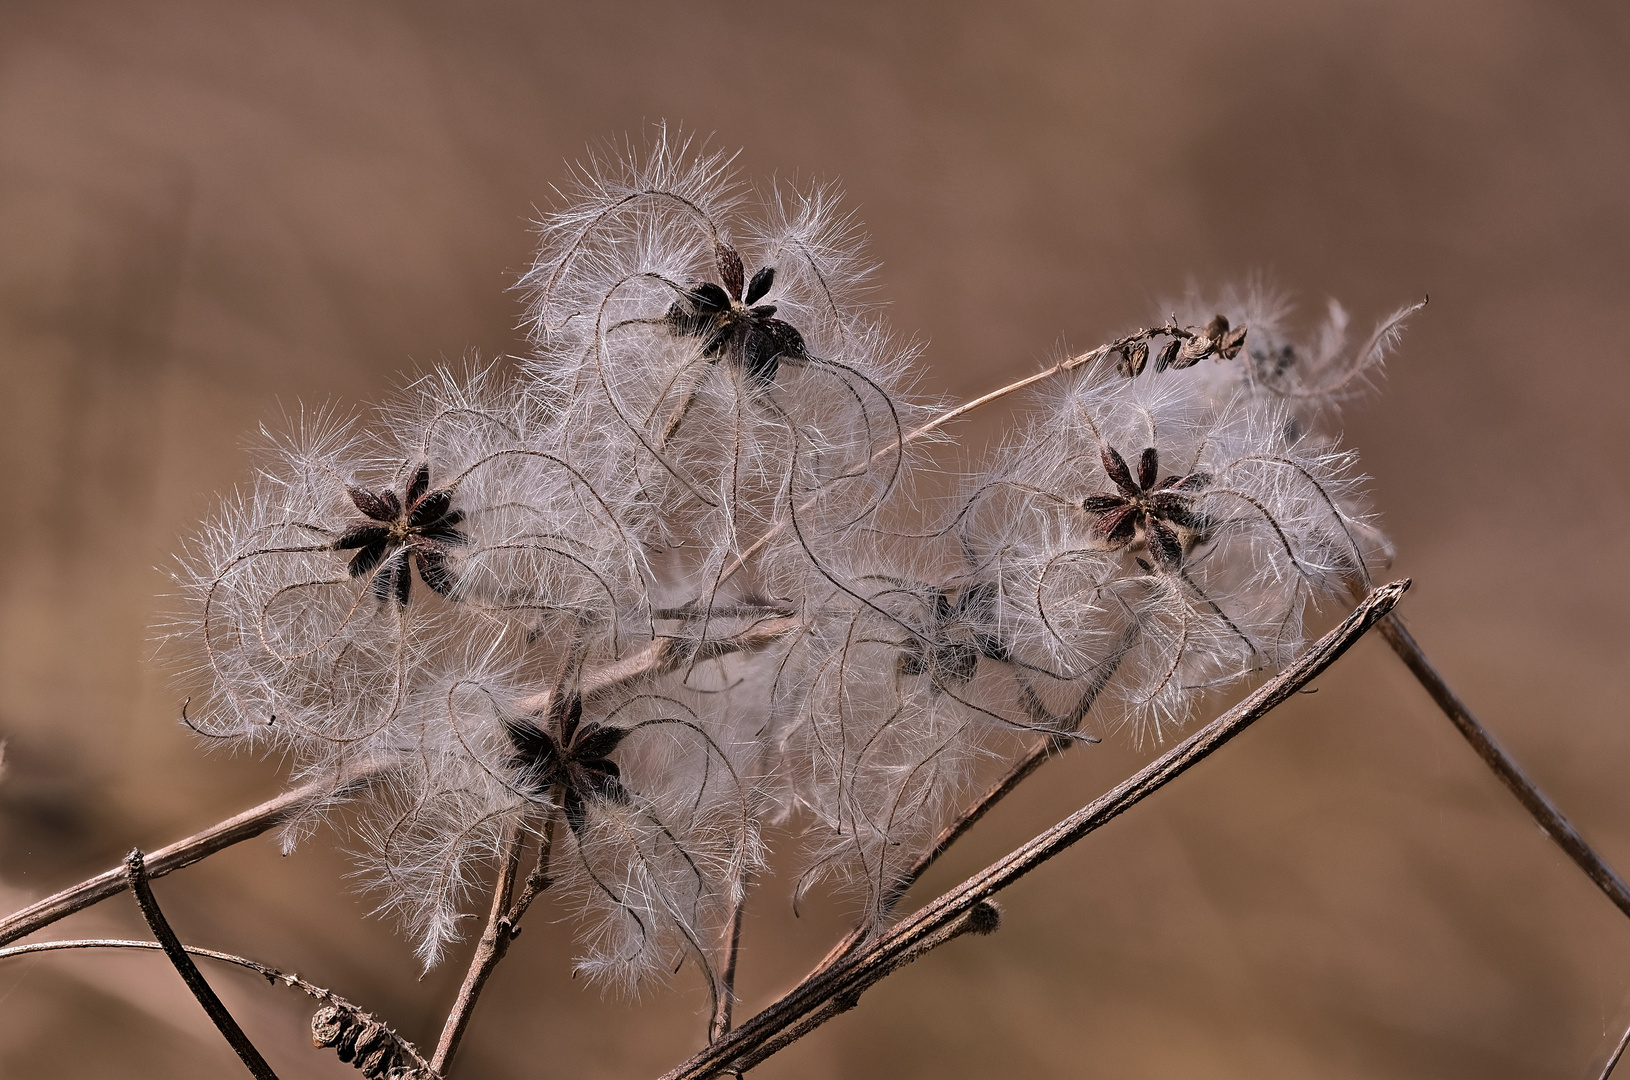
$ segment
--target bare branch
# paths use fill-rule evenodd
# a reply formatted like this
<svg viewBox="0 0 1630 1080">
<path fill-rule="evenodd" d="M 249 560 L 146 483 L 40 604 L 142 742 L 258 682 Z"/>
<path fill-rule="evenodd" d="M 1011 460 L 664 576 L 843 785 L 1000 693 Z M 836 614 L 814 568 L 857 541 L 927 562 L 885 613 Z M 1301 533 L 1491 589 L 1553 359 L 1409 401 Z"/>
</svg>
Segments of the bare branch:
<svg viewBox="0 0 1630 1080">
<path fill-rule="evenodd" d="M 733 903 L 726 952 L 715 1009 L 709 1025 L 708 1042 L 715 1041 L 730 1030 L 735 996 L 734 989 L 746 893 L 751 881 L 743 881 L 743 893 Z"/>
<path fill-rule="evenodd" d="M 919 910 L 865 949 L 810 978 L 731 1033 L 664 1076 L 662 1080 L 701 1080 L 761 1059 L 760 1051 L 796 1030 L 799 1036 L 818 1025 L 813 1014 L 837 1015 L 875 981 L 921 953 L 980 904 L 1187 771 L 1319 675 L 1400 600 L 1409 584 L 1407 579 L 1377 588 L 1337 627 L 1313 644 L 1297 661 L 1216 720 L 1176 746 L 1117 787 Z"/>
<path fill-rule="evenodd" d="M 142 852 L 134 848 L 127 856 L 125 862 L 130 883 L 144 918 L 173 965 L 206 1013 L 254 1077 L 258 1080 L 277 1080 L 276 1074 L 245 1034 L 204 978 L 166 920 L 149 885 Z"/>
<path fill-rule="evenodd" d="M 501 856 L 499 876 L 494 886 L 491 911 L 457 998 L 448 1015 L 432 1061 L 432 1068 L 442 1073 L 458 1047 L 486 981 L 506 952 L 515 934 L 507 916 L 521 856 L 520 826 L 518 822 L 510 828 Z"/>
<path fill-rule="evenodd" d="M 1401 621 L 1391 615 L 1382 622 L 1379 631 L 1482 760 L 1493 771 L 1541 827 L 1624 914 L 1630 917 L 1630 888 L 1591 847 L 1518 766 L 1441 677 Z"/>
<path fill-rule="evenodd" d="M 1050 735 L 1038 739 L 1022 757 L 989 789 L 941 831 L 934 844 L 913 866 L 900 875 L 880 905 L 881 913 L 886 917 L 927 869 L 984 816 L 1050 758 L 1074 744 L 1075 740 L 1062 735 Z M 863 922 L 851 930 L 822 960 L 808 977 L 819 974 L 853 951 L 865 937 L 870 927 Z"/>
<path fill-rule="evenodd" d="M 368 1015 L 333 992 L 300 977 L 239 955 L 183 944 L 182 948 L 191 956 L 207 958 L 245 968 L 259 974 L 272 984 L 283 983 L 325 1003 L 349 1010 L 354 1015 Z M 0 949 L 0 960 L 18 956 L 49 952 L 106 948 L 163 951 L 163 947 L 159 942 L 122 939 L 69 939 L 34 943 Z M 427 1062 L 412 1044 L 387 1027 L 389 1038 L 415 1062 L 425 1080 L 434 1080 Z"/>
<path fill-rule="evenodd" d="M 831 998 L 823 1005 L 758 1049 L 732 1063 L 730 1067 L 738 1075 L 755 1066 L 836 1016 L 848 1011 L 857 1005 L 861 994 L 877 982 L 936 948 L 968 933 L 986 936 L 995 932 L 1000 926 L 1000 910 L 994 901 L 982 899 L 944 928 L 930 935 L 917 945 L 890 962 L 870 967 L 864 974 L 861 985 Z"/>
<path fill-rule="evenodd" d="M 552 836 L 547 825 L 541 840 L 537 863 L 527 878 L 522 893 L 511 903 L 523 848 L 522 826 L 518 821 L 506 839 L 498 878 L 495 884 L 491 913 L 456 1000 L 448 1015 L 430 1067 L 438 1075 L 445 1072 L 463 1037 L 485 983 L 505 955 L 510 944 L 520 933 L 519 920 L 535 897 L 548 886 L 547 871 Z"/>
<path fill-rule="evenodd" d="M 1037 739 L 1024 755 L 985 793 L 942 829 L 931 848 L 911 867 L 899 876 L 883 899 L 879 909 L 885 918 L 915 883 L 950 847 L 1049 759 L 1081 741 L 1076 732 L 1119 667 L 1119 660 L 1104 666 L 1088 683 L 1086 690 L 1066 716 L 1051 718 L 1062 723 L 1061 729 Z M 830 951 L 809 975 L 818 974 L 849 953 L 862 941 L 871 927 L 863 924 L 856 927 Z M 1025 692 L 1036 709 L 1042 708 L 1028 685 Z"/>
<path fill-rule="evenodd" d="M 390 762 L 370 761 L 351 768 L 337 778 L 318 778 L 146 856 L 148 878 L 156 878 L 192 864 L 223 849 L 262 834 L 287 821 L 314 802 L 365 787 L 384 777 L 395 767 Z M 0 920 L 0 945 L 5 945 L 129 888 L 128 871 L 121 865 L 44 899 Z"/>
<path fill-rule="evenodd" d="M 1630 1028 L 1627 1028 L 1599 1075 L 1598 1080 L 1609 1080 L 1617 1065 L 1630 1043 Z"/>
<path fill-rule="evenodd" d="M 586 700 L 645 678 L 673 672 L 693 663 L 742 652 L 749 652 L 766 647 L 797 631 L 801 624 L 797 618 L 777 617 L 764 620 L 735 635 L 702 641 L 676 637 L 661 637 L 633 655 L 614 663 L 586 668 L 582 676 L 580 691 Z"/>
<path fill-rule="evenodd" d="M 147 861 L 149 877 L 160 877 L 284 824 L 312 802 L 355 791 L 381 780 L 398 766 L 393 762 L 371 761 L 347 770 L 338 780 L 321 777 L 150 854 Z M 776 617 L 736 635 L 697 646 L 675 638 L 662 638 L 625 660 L 585 670 L 582 683 L 584 697 L 601 694 L 650 676 L 672 672 L 694 661 L 763 648 L 797 630 L 798 620 Z M 126 890 L 129 880 L 122 866 L 108 870 L 0 920 L 0 947 Z"/>
<path fill-rule="evenodd" d="M 124 939 L 69 939 L 33 943 L 0 949 L 0 960 L 38 953 L 84 949 L 111 948 L 154 950 L 162 951 L 163 945 L 156 941 Z M 190 955 L 212 959 L 242 967 L 255 972 L 273 983 L 280 982 L 303 991 L 316 998 L 327 1000 L 334 996 L 330 992 L 293 974 L 287 973 L 242 956 L 183 944 L 184 950 Z"/>
</svg>

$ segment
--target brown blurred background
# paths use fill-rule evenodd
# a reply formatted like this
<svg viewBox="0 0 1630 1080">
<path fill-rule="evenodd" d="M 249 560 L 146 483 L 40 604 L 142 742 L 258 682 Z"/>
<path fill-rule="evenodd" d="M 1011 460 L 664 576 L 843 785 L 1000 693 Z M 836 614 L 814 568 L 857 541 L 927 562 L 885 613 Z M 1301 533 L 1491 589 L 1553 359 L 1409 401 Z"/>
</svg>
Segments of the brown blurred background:
<svg viewBox="0 0 1630 1080">
<path fill-rule="evenodd" d="M 176 722 L 180 703 L 149 655 L 169 555 L 218 492 L 245 478 L 247 432 L 305 404 L 366 402 L 423 364 L 519 350 L 514 279 L 529 257 L 528 218 L 589 144 L 666 119 L 739 147 L 747 175 L 841 178 L 872 235 L 896 326 L 929 339 L 927 390 L 967 396 L 1148 318 L 1158 297 L 1259 272 L 1294 291 L 1309 318 L 1338 296 L 1360 326 L 1429 291 L 1380 396 L 1347 415 L 1413 588 L 1404 608 L 1421 641 L 1489 725 L 1610 859 L 1630 872 L 1627 577 L 1630 276 L 1630 16 L 1618 2 L 1255 2 L 787 4 L 8 2 L 0 10 L 0 421 L 5 541 L 0 571 L 0 721 L 9 772 L 0 787 L 0 895 L 7 910 L 110 865 L 131 846 L 157 847 L 278 790 L 280 763 L 205 754 Z M 762 1068 L 763 1077 L 1592 1077 L 1630 1018 L 1630 926 L 1534 828 L 1378 642 L 1364 642 L 1321 683 L 1195 772 L 1012 890 L 997 937 L 958 943 L 881 985 L 858 1008 Z M 269 839 L 246 844 L 157 886 L 183 937 L 301 971 L 431 1043 L 463 961 L 419 979 L 407 947 L 346 888 L 349 865 L 324 835 L 285 860 Z M 0 965 L 0 1071 L 6 1078 L 242 1075 L 172 972 L 153 956 L 33 957 Z M 694 983 L 633 1006 L 571 980 L 569 927 L 540 907 L 477 1014 L 459 1076 L 650 1077 L 695 1049 L 705 1026 Z M 944 886 L 1104 789 L 1151 753 L 1109 744 L 1051 766 L 981 828 L 930 883 Z M 790 918 L 784 881 L 766 884 L 747 926 L 742 991 L 756 1007 L 822 952 L 842 926 L 831 909 Z M 224 992 L 284 1076 L 355 1076 L 302 1036 L 310 1005 L 291 991 L 221 973 Z M 127 896 L 52 930 L 54 934 L 141 933 Z M 975 445 L 1003 420 L 991 414 L 965 430 Z"/>
</svg>

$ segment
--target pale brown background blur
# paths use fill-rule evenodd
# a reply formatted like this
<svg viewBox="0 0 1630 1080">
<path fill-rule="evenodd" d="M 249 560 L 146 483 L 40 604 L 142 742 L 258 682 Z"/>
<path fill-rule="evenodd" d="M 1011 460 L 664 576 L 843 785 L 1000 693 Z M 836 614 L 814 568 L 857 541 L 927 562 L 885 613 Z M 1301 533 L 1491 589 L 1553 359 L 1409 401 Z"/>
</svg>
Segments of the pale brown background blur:
<svg viewBox="0 0 1630 1080">
<path fill-rule="evenodd" d="M 279 763 L 205 755 L 176 722 L 180 701 L 148 657 L 168 556 L 218 492 L 245 478 L 247 432 L 305 403 L 364 403 L 422 364 L 518 350 L 513 280 L 529 256 L 528 218 L 589 144 L 667 119 L 744 149 L 747 174 L 841 178 L 873 237 L 895 323 L 930 340 L 927 390 L 960 397 L 1032 370 L 1063 342 L 1083 347 L 1148 318 L 1158 297 L 1260 271 L 1295 291 L 1309 317 L 1338 296 L 1362 324 L 1429 291 L 1380 396 L 1347 416 L 1414 588 L 1405 609 L 1419 637 L 1474 707 L 1608 857 L 1630 871 L 1627 405 L 1630 387 L 1630 16 L 1618 2 L 1309 3 L 1304 0 L 906 4 L 538 3 L 8 3 L 0 11 L 0 719 L 10 773 L 0 787 L 0 890 L 6 910 L 111 864 L 132 845 L 159 846 L 277 790 Z M 1180 782 L 1011 891 L 997 937 L 954 945 L 872 991 L 859 1008 L 761 1069 L 764 1077 L 1591 1077 L 1630 1018 L 1630 926 L 1534 828 L 1377 642 L 1364 642 L 1319 685 Z M 418 978 L 407 947 L 346 888 L 347 862 L 323 836 L 286 860 L 258 840 L 158 885 L 184 937 L 301 971 L 430 1042 L 462 964 Z M 0 1071 L 6 1078 L 242 1075 L 161 960 L 122 956 L 28 958 L 0 966 Z M 695 984 L 634 1007 L 570 980 L 569 929 L 540 907 L 479 1011 L 458 1074 L 493 1077 L 650 1077 L 696 1048 L 704 1025 Z M 1102 790 L 1150 754 L 1109 744 L 1050 767 L 979 830 L 933 881 L 943 886 Z M 747 927 L 743 993 L 755 1007 L 822 952 L 840 926 L 830 909 L 790 919 L 784 882 L 768 884 Z M 305 998 L 224 973 L 215 978 L 284 1077 L 356 1075 L 304 1043 Z M 128 896 L 53 929 L 59 933 L 140 932 Z"/>
</svg>

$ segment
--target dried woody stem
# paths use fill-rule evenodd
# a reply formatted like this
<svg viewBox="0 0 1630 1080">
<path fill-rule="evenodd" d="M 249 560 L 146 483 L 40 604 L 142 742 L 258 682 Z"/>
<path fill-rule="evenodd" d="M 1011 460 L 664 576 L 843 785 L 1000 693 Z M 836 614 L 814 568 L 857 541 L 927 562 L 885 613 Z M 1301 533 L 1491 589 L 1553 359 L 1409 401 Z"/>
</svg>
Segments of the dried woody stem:
<svg viewBox="0 0 1630 1080">
<path fill-rule="evenodd" d="M 1050 758 L 1074 745 L 1076 740 L 1060 735 L 1049 735 L 1036 740 L 1023 756 L 990 788 L 941 831 L 932 847 L 911 867 L 897 878 L 880 904 L 881 915 L 887 916 L 915 883 L 957 840 Z M 871 924 L 864 923 L 856 926 L 828 952 L 807 978 L 821 973 L 852 952 L 865 938 Z"/>
<path fill-rule="evenodd" d="M 1043 764 L 1081 741 L 1076 732 L 1119 667 L 1119 660 L 1104 666 L 1092 680 L 1069 714 L 1051 719 L 1062 722 L 1062 729 L 1041 737 L 984 793 L 941 830 L 932 846 L 907 870 L 898 876 L 880 903 L 881 914 L 886 917 L 919 879 L 945 852 L 1001 801 L 1014 791 Z M 853 950 L 873 927 L 870 923 L 856 926 L 828 953 L 807 978 L 819 973 Z"/>
<path fill-rule="evenodd" d="M 226 848 L 260 835 L 292 818 L 313 803 L 368 785 L 387 775 L 395 767 L 392 763 L 372 761 L 350 767 L 336 777 L 318 778 L 146 856 L 146 875 L 154 879 L 189 865 Z M 49 925 L 60 919 L 124 891 L 130 884 L 127 868 L 121 865 L 44 899 L 0 920 L 0 947 Z"/>
<path fill-rule="evenodd" d="M 213 1023 L 257 1080 L 277 1080 L 276 1074 L 248 1038 L 204 978 L 166 920 L 149 885 L 142 851 L 134 848 L 125 859 L 129 880 L 142 914 L 169 959 Z"/>
<path fill-rule="evenodd" d="M 1176 778 L 1296 692 L 1324 670 L 1395 605 L 1408 587 L 1407 579 L 1377 588 L 1337 627 L 1314 643 L 1297 661 L 1216 720 L 1176 746 L 1123 783 L 919 910 L 867 947 L 812 976 L 757 1015 L 665 1076 L 661 1080 L 697 1080 L 746 1068 L 852 1006 L 863 991 L 895 969 L 974 925 L 964 925 L 992 896 Z"/>
<path fill-rule="evenodd" d="M 1630 1028 L 1627 1028 L 1598 1076 L 1598 1080 L 1609 1080 L 1626 1049 L 1630 1044 Z"/>
<path fill-rule="evenodd" d="M 163 943 L 155 941 L 98 938 L 57 940 L 33 943 L 0 949 L 0 960 L 47 952 L 105 948 L 164 951 Z M 184 951 L 192 956 L 208 958 L 242 967 L 260 974 L 270 982 L 283 982 L 324 1000 L 332 996 L 330 992 L 303 979 L 242 956 L 183 944 Z"/>
<path fill-rule="evenodd" d="M 446 1021 L 431 1063 L 433 1073 L 443 1076 L 466 1031 L 478 999 L 488 979 L 520 931 L 519 922 L 534 899 L 550 885 L 547 873 L 552 841 L 552 827 L 547 825 L 540 840 L 537 860 L 518 896 L 513 896 L 524 846 L 523 822 L 517 821 L 510 829 L 502 850 L 499 877 L 494 887 L 492 909 L 459 993 Z"/>
<path fill-rule="evenodd" d="M 731 1029 L 734 1000 L 734 989 L 743 917 L 747 893 L 751 883 L 749 879 L 743 881 L 741 893 L 733 904 L 725 960 L 720 979 L 720 987 L 714 1013 L 710 1020 L 708 1035 L 708 1042 L 714 1042 Z"/>
<path fill-rule="evenodd" d="M 1517 765 L 1442 678 L 1400 620 L 1390 615 L 1380 626 L 1380 633 L 1482 760 L 1506 786 L 1541 827 L 1625 915 L 1630 916 L 1630 891 L 1624 882 L 1589 845 Z"/>
</svg>

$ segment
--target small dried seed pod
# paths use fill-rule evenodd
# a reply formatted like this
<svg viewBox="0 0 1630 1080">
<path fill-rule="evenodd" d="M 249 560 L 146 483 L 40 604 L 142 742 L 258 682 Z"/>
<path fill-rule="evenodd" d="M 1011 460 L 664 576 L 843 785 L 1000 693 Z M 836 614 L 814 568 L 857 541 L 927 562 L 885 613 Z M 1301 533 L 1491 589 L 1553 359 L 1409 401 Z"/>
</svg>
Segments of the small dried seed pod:
<svg viewBox="0 0 1630 1080">
<path fill-rule="evenodd" d="M 398 1053 L 395 1043 L 387 1034 L 382 1042 L 370 1050 L 366 1055 L 360 1054 L 354 1064 L 364 1075 L 372 1080 L 385 1077 L 398 1061 Z"/>
<path fill-rule="evenodd" d="M 324 1006 L 315 1013 L 311 1022 L 314 1047 L 333 1047 L 348 1032 L 356 1025 L 357 1021 L 353 1011 L 338 1005 L 330 1004 Z"/>
<path fill-rule="evenodd" d="M 363 1029 L 361 1025 L 354 1022 L 341 1035 L 333 1045 L 337 1055 L 342 1062 L 350 1063 L 356 1057 L 356 1042 Z"/>
<path fill-rule="evenodd" d="M 1225 333 L 1218 344 L 1218 355 L 1225 360 L 1233 360 L 1238 356 L 1245 343 L 1247 328 L 1242 326 Z"/>
<path fill-rule="evenodd" d="M 1140 338 L 1123 346 L 1118 351 L 1117 368 L 1122 375 L 1128 378 L 1134 378 L 1141 374 L 1145 368 L 1149 352 L 1147 340 Z"/>
<path fill-rule="evenodd" d="M 1216 345 L 1206 336 L 1196 336 L 1183 343 L 1172 366 L 1177 369 L 1185 369 L 1192 366 L 1213 353 Z"/>
<path fill-rule="evenodd" d="M 363 1068 L 363 1060 L 372 1055 L 375 1050 L 390 1044 L 391 1040 L 388 1030 L 376 1020 L 369 1020 L 361 1025 L 354 1043 L 354 1052 L 359 1068 Z"/>
<path fill-rule="evenodd" d="M 1163 372 L 1174 364 L 1183 345 L 1183 340 L 1174 337 L 1167 342 L 1158 355 L 1155 364 L 1155 372 Z"/>
<path fill-rule="evenodd" d="M 331 1002 L 317 1011 L 311 1020 L 314 1046 L 333 1048 L 341 1061 L 350 1063 L 370 1080 L 404 1080 L 422 1075 L 408 1063 L 411 1056 L 394 1032 L 374 1016 L 360 1011 L 348 1003 Z"/>
</svg>

